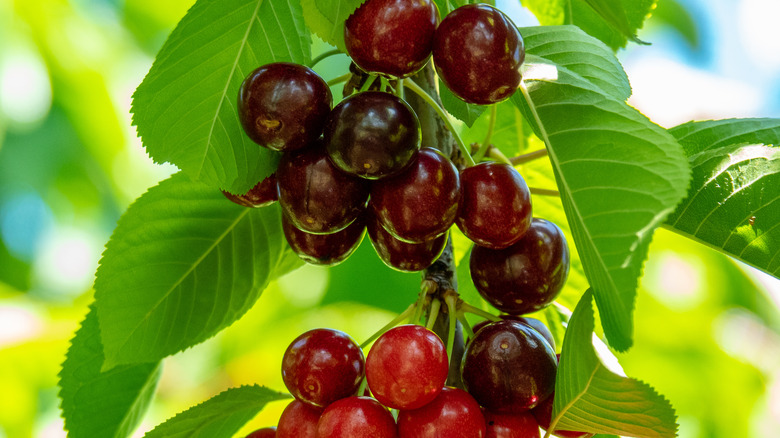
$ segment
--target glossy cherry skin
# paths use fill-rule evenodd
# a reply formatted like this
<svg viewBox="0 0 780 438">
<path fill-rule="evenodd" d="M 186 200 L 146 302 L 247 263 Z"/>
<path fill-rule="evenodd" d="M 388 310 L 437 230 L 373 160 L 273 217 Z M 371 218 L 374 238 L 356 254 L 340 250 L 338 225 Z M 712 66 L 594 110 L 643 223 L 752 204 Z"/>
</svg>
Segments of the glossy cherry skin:
<svg viewBox="0 0 780 438">
<path fill-rule="evenodd" d="M 456 218 L 461 191 L 458 171 L 451 161 L 432 148 L 422 148 L 413 163 L 399 175 L 372 183 L 370 198 L 370 208 L 386 230 L 399 240 L 410 243 L 420 243 L 445 233 L 452 225 Z"/>
<path fill-rule="evenodd" d="M 501 321 L 487 325 L 479 331 L 466 347 L 461 368 L 463 381 L 470 394 L 487 410 L 498 413 L 519 413 L 533 408 L 553 392 L 556 378 L 557 364 L 555 353 L 547 342 L 537 331 L 526 325 L 515 321 Z"/>
<path fill-rule="evenodd" d="M 335 166 L 347 173 L 369 179 L 378 179 L 397 174 L 409 165 L 419 149 L 421 138 L 420 125 L 416 115 L 410 106 L 396 96 L 388 93 L 368 91 L 351 95 L 340 102 L 331 112 L 324 130 L 324 140 L 328 154 Z"/>
<path fill-rule="evenodd" d="M 287 388 L 295 398 L 315 407 L 325 407 L 337 400 L 356 394 L 364 376 L 365 364 L 363 353 L 355 341 L 341 331 L 329 329 L 314 329 L 302 334 L 291 343 L 284 354 L 282 364 L 282 377 Z"/>
<path fill-rule="evenodd" d="M 251 208 L 257 208 L 269 205 L 278 200 L 277 180 L 275 172 L 259 182 L 251 189 L 246 193 L 242 195 L 235 195 L 226 191 L 222 191 L 223 195 L 236 204 Z"/>
<path fill-rule="evenodd" d="M 249 434 L 245 438 L 277 438 L 276 427 L 269 427 L 265 428 L 259 429 Z"/>
<path fill-rule="evenodd" d="M 555 340 L 549 328 L 540 320 L 535 318 L 504 314 L 499 316 L 503 320 L 508 320 L 517 321 L 527 325 L 535 329 L 548 343 L 554 352 L 555 350 Z M 474 325 L 473 329 L 474 333 L 483 327 L 493 322 L 492 321 L 486 320 Z"/>
<path fill-rule="evenodd" d="M 283 151 L 295 150 L 310 144 L 320 136 L 332 104 L 332 95 L 325 81 L 309 68 L 301 65 L 289 63 L 271 63 L 260 67 L 249 74 L 244 80 L 239 91 L 238 102 L 239 117 L 245 132 L 253 141 L 272 150 Z"/>
<path fill-rule="evenodd" d="M 487 162 L 478 164 L 462 171 L 460 176 L 462 189 L 462 194 L 456 223 L 463 233 L 478 245 L 494 249 L 505 248 L 518 241 L 525 233 L 530 226 L 532 219 L 532 212 L 530 191 L 524 180 L 512 166 L 503 163 Z"/>
<path fill-rule="evenodd" d="M 296 227 L 304 231 L 315 234 L 329 234 L 343 229 L 352 222 L 364 211 L 369 192 L 368 181 L 345 174 L 333 166 L 321 146 L 316 146 L 283 154 L 277 168 L 279 199 L 283 212 Z"/>
<path fill-rule="evenodd" d="M 369 238 L 378 256 L 388 267 L 405 272 L 414 272 L 422 270 L 432 265 L 441 254 L 446 244 L 448 235 L 446 233 L 422 243 L 406 243 L 395 238 L 370 214 L 366 224 Z"/>
<path fill-rule="evenodd" d="M 450 13 L 440 24 L 434 37 L 433 54 L 434 64 L 439 76 L 448 88 L 457 96 L 469 103 L 485 105 L 500 102 L 511 96 L 519 86 L 521 78 L 520 68 L 525 56 L 523 39 L 512 21 L 499 10 L 486 4 L 468 4 L 460 7 Z"/>
<path fill-rule="evenodd" d="M 448 387 L 444 387 L 441 392 L 433 401 L 418 409 L 398 411 L 398 424 L 399 438 L 484 438 L 486 433 L 486 426 L 484 417 L 477 402 L 466 392 L 460 389 Z"/>
<path fill-rule="evenodd" d="M 366 364 L 366 375 L 371 392 L 378 401 L 388 407 L 401 410 L 416 409 L 425 405 L 437 397 L 446 381 L 449 368 L 446 348 L 441 340 L 435 333 L 419 325 L 402 325 L 389 330 L 379 337 L 367 355 Z"/>
<path fill-rule="evenodd" d="M 552 417 L 552 413 L 554 400 L 554 393 L 553 393 L 536 407 L 530 411 L 537 421 L 540 427 L 546 431 L 549 428 Z M 557 430 L 552 433 L 558 437 L 567 438 L 588 438 L 593 436 L 593 434 L 582 432 L 563 430 Z"/>
<path fill-rule="evenodd" d="M 517 413 L 511 414 L 500 414 L 483 411 L 485 417 L 487 430 L 486 438 L 540 438 L 539 427 L 537 422 L 530 412 Z"/>
<path fill-rule="evenodd" d="M 496 308 L 509 314 L 522 314 L 537 311 L 549 305 L 560 293 L 568 275 L 570 262 L 568 246 L 562 231 L 554 224 L 543 219 L 534 218 L 530 228 L 519 241 L 506 249 L 494 250 L 477 246 L 473 248 L 470 258 L 470 271 L 475 286 L 483 298 Z"/>
<path fill-rule="evenodd" d="M 323 410 L 322 408 L 313 407 L 298 400 L 294 400 L 284 409 L 277 426 L 276 438 L 316 438 L 316 427 Z"/>
<path fill-rule="evenodd" d="M 312 234 L 301 230 L 294 226 L 286 216 L 282 214 L 282 228 L 287 241 L 290 246 L 297 255 L 306 262 L 310 264 L 328 266 L 334 266 L 346 260 L 357 248 L 361 242 L 365 233 L 365 223 L 362 215 L 342 230 L 329 234 Z"/>
<path fill-rule="evenodd" d="M 395 421 L 391 413 L 377 401 L 369 397 L 359 397 L 355 396 L 343 399 L 333 403 L 325 410 L 317 425 L 317 438 L 396 438 L 398 435 Z"/>
<path fill-rule="evenodd" d="M 369 73 L 401 78 L 410 76 L 420 70 L 427 62 L 431 54 L 434 34 L 439 20 L 438 8 L 431 0 L 367 0 L 346 20 L 344 33 L 347 52 L 354 62 L 363 70 Z"/>
</svg>

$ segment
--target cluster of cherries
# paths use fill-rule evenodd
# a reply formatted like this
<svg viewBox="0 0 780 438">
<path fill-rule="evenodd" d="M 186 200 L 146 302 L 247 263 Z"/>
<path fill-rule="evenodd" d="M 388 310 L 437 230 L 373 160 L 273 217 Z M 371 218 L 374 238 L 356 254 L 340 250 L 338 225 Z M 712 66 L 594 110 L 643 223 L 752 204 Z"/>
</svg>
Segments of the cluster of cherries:
<svg viewBox="0 0 780 438">
<path fill-rule="evenodd" d="M 283 357 L 282 374 L 285 385 L 295 398 L 284 410 L 276 427 L 260 429 L 249 434 L 250 438 L 540 438 L 539 427 L 546 429 L 550 426 L 557 361 L 550 332 L 538 319 L 507 316 L 502 321 L 477 325 L 476 336 L 468 343 L 461 365 L 461 374 L 466 390 L 445 386 L 449 368 L 447 352 L 441 339 L 434 333 L 419 325 L 401 325 L 384 332 L 372 346 L 365 360 L 361 349 L 346 333 L 329 329 L 315 329 L 302 334 L 291 343 Z M 557 436 L 575 438 L 588 437 L 587 432 L 555 431 Z"/>
</svg>

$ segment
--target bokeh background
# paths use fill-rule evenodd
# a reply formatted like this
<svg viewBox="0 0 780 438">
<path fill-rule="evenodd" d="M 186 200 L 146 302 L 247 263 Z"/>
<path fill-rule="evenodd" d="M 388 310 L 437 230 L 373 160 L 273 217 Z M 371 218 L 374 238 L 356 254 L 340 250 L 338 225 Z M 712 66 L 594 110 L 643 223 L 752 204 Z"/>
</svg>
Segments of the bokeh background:
<svg viewBox="0 0 780 438">
<path fill-rule="evenodd" d="M 153 61 L 154 54 L 194 0 L 0 0 L 0 438 L 65 437 L 57 399 L 57 374 L 72 335 L 87 312 L 94 272 L 104 245 L 122 212 L 140 194 L 175 171 L 171 165 L 155 165 L 146 155 L 129 120 L 130 97 Z M 655 236 L 636 304 L 636 347 L 619 357 L 627 373 L 651 384 L 670 399 L 680 415 L 680 437 L 780 437 L 780 282 L 706 248 L 660 229 Z M 780 38 L 776 35 L 780 14 L 779 0 L 660 0 L 658 9 L 639 35 L 652 46 L 631 46 L 619 53 L 635 91 L 630 103 L 666 128 L 693 119 L 767 116 L 780 118 Z M 279 361 L 290 340 L 309 328 L 325 326 L 342 329 L 361 341 L 413 300 L 419 287 L 418 275 L 389 274 L 364 243 L 354 260 L 331 270 L 306 267 L 271 284 L 254 308 L 241 320 L 210 341 L 166 360 L 157 396 L 137 435 L 178 412 L 231 386 L 260 383 L 282 390 Z M 534 18 L 515 1 L 498 2 L 521 25 L 534 24 Z M 285 403 L 272 404 L 247 427 L 274 425 Z M 326 79 L 340 75 L 346 67 L 344 56 L 324 62 L 317 68 Z M 382 275 L 381 288 L 366 280 Z M 314 54 L 325 48 L 315 44 Z"/>
</svg>

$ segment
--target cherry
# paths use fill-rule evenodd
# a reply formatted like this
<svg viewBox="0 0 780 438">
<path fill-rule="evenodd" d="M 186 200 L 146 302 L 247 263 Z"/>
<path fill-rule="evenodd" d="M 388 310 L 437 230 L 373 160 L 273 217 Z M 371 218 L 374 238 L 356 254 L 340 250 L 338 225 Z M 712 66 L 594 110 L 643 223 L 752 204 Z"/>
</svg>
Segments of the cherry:
<svg viewBox="0 0 780 438">
<path fill-rule="evenodd" d="M 530 411 L 537 421 L 540 427 L 547 431 L 551 422 L 554 399 L 554 393 L 553 393 L 536 407 Z M 588 438 L 594 435 L 586 432 L 581 432 L 562 430 L 555 430 L 552 434 L 564 438 Z"/>
<path fill-rule="evenodd" d="M 296 399 L 314 406 L 324 407 L 340 399 L 353 395 L 357 392 L 364 375 L 364 357 L 361 349 L 350 337 L 341 331 L 330 329 L 314 329 L 302 334 L 291 343 L 284 354 L 282 364 L 282 377 L 287 388 Z"/>
<path fill-rule="evenodd" d="M 395 421 L 391 413 L 377 401 L 369 397 L 362 397 L 354 396 L 337 401 L 330 405 L 323 413 L 317 425 L 317 438 L 394 438 L 398 437 Z"/>
<path fill-rule="evenodd" d="M 435 34 L 432 52 L 435 66 L 440 78 L 453 93 L 468 103 L 479 104 L 491 104 L 499 102 L 511 96 L 519 86 L 521 78 L 520 68 L 525 56 L 523 39 L 512 21 L 499 10 L 486 4 L 468 4 L 455 9 L 441 22 Z"/>
<path fill-rule="evenodd" d="M 559 295 L 568 274 L 570 262 L 568 246 L 562 231 L 554 224 L 543 219 L 534 218 L 530 228 L 518 242 L 505 249 L 495 250 L 477 246 L 473 248 L 470 259 L 470 271 L 475 286 L 484 299 L 501 311 L 513 314 L 522 314 L 540 310 L 552 302 Z"/>
<path fill-rule="evenodd" d="M 244 80 L 239 91 L 238 102 L 239 118 L 246 134 L 254 141 L 262 146 L 279 151 L 287 151 L 301 148 L 310 144 L 320 136 L 332 104 L 332 96 L 327 83 L 308 67 L 290 63 L 271 63 L 260 67 L 249 74 Z"/>
<path fill-rule="evenodd" d="M 312 147 L 283 154 L 277 168 L 277 174 L 280 204 L 284 213 L 297 228 L 313 234 L 328 234 L 344 229 L 364 211 L 369 192 L 369 188 L 366 181 L 346 174 L 334 167 L 326 155 L 324 149 L 319 143 Z"/>
<path fill-rule="evenodd" d="M 345 24 L 345 38 L 347 53 L 360 68 L 369 73 L 382 74 L 394 77 L 407 77 L 419 71 L 427 62 L 431 55 L 434 33 L 439 20 L 438 8 L 431 0 L 367 0 L 348 19 Z"/>
<path fill-rule="evenodd" d="M 499 317 L 504 320 L 511 320 L 520 322 L 534 328 L 548 343 L 554 352 L 555 350 L 555 341 L 551 332 L 541 320 L 535 318 L 504 314 Z M 476 324 L 473 328 L 473 332 L 475 333 L 485 326 L 493 322 L 492 321 L 486 320 Z"/>
<path fill-rule="evenodd" d="M 421 135 L 419 122 L 412 108 L 396 96 L 388 93 L 371 91 L 354 94 L 346 98 L 333 109 L 324 130 L 325 143 L 329 157 L 337 167 L 347 173 L 369 179 L 378 179 L 399 173 L 410 163 L 419 148 Z"/>
<path fill-rule="evenodd" d="M 462 196 L 456 223 L 463 233 L 478 245 L 494 249 L 505 248 L 518 241 L 529 228 L 532 218 L 532 212 L 530 192 L 523 178 L 511 165 L 486 161 L 465 169 L 461 173 Z"/>
<path fill-rule="evenodd" d="M 226 191 L 222 191 L 223 195 L 235 203 L 246 207 L 255 208 L 267 206 L 278 200 L 277 180 L 275 172 L 258 182 L 255 186 L 246 193 L 242 195 L 235 195 Z"/>
<path fill-rule="evenodd" d="M 310 406 L 298 400 L 293 400 L 284 410 L 279 420 L 276 434 L 276 438 L 316 438 L 316 429 L 317 423 L 322 413 L 323 409 Z"/>
<path fill-rule="evenodd" d="M 414 409 L 424 406 L 438 396 L 447 378 L 449 368 L 446 348 L 440 338 L 433 332 L 419 325 L 402 325 L 387 331 L 378 338 L 367 355 L 366 364 L 366 375 L 369 388 L 377 400 L 384 405 L 396 409 Z"/>
<path fill-rule="evenodd" d="M 357 248 L 361 242 L 365 233 L 365 223 L 362 215 L 345 228 L 334 233 L 321 235 L 308 233 L 299 229 L 293 225 L 283 213 L 282 218 L 282 229 L 289 245 L 298 256 L 306 262 L 312 264 L 334 266 L 346 260 Z"/>
<path fill-rule="evenodd" d="M 400 271 L 409 272 L 419 271 L 431 266 L 441 254 L 446 244 L 448 235 L 446 233 L 422 243 L 408 243 L 398 240 L 382 227 L 373 215 L 369 215 L 366 225 L 370 240 L 379 257 L 387 266 Z"/>
<path fill-rule="evenodd" d="M 464 384 L 471 395 L 485 408 L 496 413 L 516 413 L 531 409 L 551 394 L 554 389 L 557 367 L 555 354 L 551 347 L 537 331 L 526 325 L 518 322 L 505 320 L 487 325 L 478 332 L 466 347 L 461 369 Z"/>
<path fill-rule="evenodd" d="M 277 436 L 276 427 L 269 427 L 265 428 L 259 429 L 249 434 L 244 438 L 276 438 Z"/>
<path fill-rule="evenodd" d="M 458 171 L 451 161 L 432 148 L 422 148 L 411 166 L 395 177 L 383 179 L 372 184 L 370 199 L 370 205 L 375 215 L 386 230 L 399 240 L 409 243 L 420 243 L 445 233 L 455 221 L 461 192 Z"/>
<path fill-rule="evenodd" d="M 484 417 L 477 402 L 465 391 L 456 388 L 444 387 L 441 392 L 433 401 L 418 409 L 398 411 L 398 424 L 399 438 L 437 438 L 441 437 L 454 438 L 484 438 L 486 433 L 486 426 Z"/>
<path fill-rule="evenodd" d="M 483 411 L 485 417 L 487 429 L 486 438 L 540 438 L 539 427 L 537 422 L 530 412 L 507 414 L 500 414 Z"/>
</svg>

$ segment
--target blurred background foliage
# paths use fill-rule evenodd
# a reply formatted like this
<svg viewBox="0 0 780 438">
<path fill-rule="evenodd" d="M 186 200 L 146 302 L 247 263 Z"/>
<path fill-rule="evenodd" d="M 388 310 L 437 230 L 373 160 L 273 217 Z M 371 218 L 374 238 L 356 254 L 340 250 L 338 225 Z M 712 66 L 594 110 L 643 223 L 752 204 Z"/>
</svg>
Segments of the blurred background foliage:
<svg viewBox="0 0 780 438">
<path fill-rule="evenodd" d="M 146 189 L 176 170 L 170 165 L 153 165 L 135 136 L 128 112 L 132 93 L 148 69 L 160 45 L 194 0 L 0 0 L 0 438 L 65 437 L 58 407 L 56 376 L 72 335 L 87 312 L 94 272 L 103 247 L 123 210 Z M 659 229 L 652 247 L 637 300 L 635 348 L 618 357 L 628 374 L 651 384 L 671 400 L 680 417 L 680 437 L 780 437 L 780 283 L 699 245 Z M 288 343 L 304 330 L 323 325 L 343 330 L 362 341 L 413 300 L 419 289 L 418 275 L 392 272 L 379 262 L 366 240 L 350 261 L 329 270 L 307 266 L 273 283 L 244 318 L 211 340 L 167 360 L 155 401 L 136 435 L 140 436 L 159 422 L 231 386 L 258 383 L 282 390 L 279 362 Z M 630 103 L 667 128 L 691 119 L 780 115 L 780 42 L 774 30 L 780 14 L 777 0 L 660 0 L 658 8 L 639 35 L 650 47 L 631 46 L 619 54 L 635 89 Z M 327 79 L 343 74 L 348 60 L 341 55 L 319 64 L 317 70 Z M 498 2 L 521 25 L 534 25 L 534 19 L 515 1 Z M 245 429 L 274 424 L 285 403 L 274 403 Z M 582 282 L 573 278 L 566 295 L 569 306 L 580 295 Z M 460 278 L 467 296 L 474 296 L 467 283 Z M 313 54 L 326 50 L 323 44 L 315 43 Z"/>
</svg>

